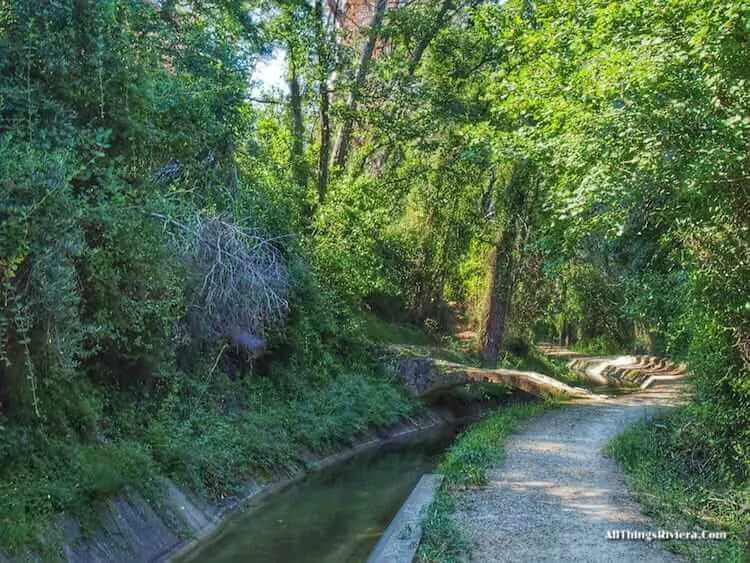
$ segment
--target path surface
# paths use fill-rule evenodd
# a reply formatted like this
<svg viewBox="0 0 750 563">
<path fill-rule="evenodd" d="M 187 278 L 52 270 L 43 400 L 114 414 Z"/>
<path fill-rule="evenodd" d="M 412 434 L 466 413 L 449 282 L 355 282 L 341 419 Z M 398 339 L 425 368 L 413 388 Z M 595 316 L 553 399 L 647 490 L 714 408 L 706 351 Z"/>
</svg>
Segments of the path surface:
<svg viewBox="0 0 750 563">
<path fill-rule="evenodd" d="M 679 402 L 679 386 L 657 387 L 645 392 L 609 399 L 581 401 L 548 412 L 525 423 L 507 442 L 505 459 L 491 474 L 488 487 L 461 493 L 456 519 L 470 545 L 473 561 L 502 562 L 633 562 L 640 561 L 671 562 L 682 560 L 670 553 L 658 542 L 607 540 L 607 530 L 658 530 L 656 526 L 641 514 L 633 496 L 626 490 L 622 473 L 615 462 L 602 456 L 602 447 L 629 424 L 645 416 L 651 416 Z"/>
</svg>

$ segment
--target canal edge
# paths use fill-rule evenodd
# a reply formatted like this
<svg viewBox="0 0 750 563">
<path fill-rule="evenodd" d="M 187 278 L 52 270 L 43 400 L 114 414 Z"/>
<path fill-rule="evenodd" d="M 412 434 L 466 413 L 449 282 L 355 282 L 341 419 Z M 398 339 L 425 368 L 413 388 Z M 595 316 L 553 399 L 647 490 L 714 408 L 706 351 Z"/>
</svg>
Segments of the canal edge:
<svg viewBox="0 0 750 563">
<path fill-rule="evenodd" d="M 362 442 L 339 452 L 310 463 L 306 469 L 295 475 L 272 482 L 256 489 L 236 502 L 227 506 L 215 515 L 204 527 L 194 532 L 194 536 L 173 546 L 154 559 L 151 563 L 176 563 L 182 561 L 192 553 L 218 537 L 222 527 L 242 509 L 249 511 L 256 509 L 262 501 L 301 481 L 309 475 L 329 468 L 367 451 L 413 438 L 422 433 L 429 432 L 450 424 L 456 424 L 457 420 L 434 409 L 427 409 L 419 420 L 414 420 L 396 425 L 386 436 L 373 438 Z"/>
<path fill-rule="evenodd" d="M 445 477 L 441 474 L 430 474 L 423 475 L 388 526 L 368 558 L 366 563 L 405 563 L 413 561 L 421 539 L 426 507 L 431 504 L 437 490 Z"/>
</svg>

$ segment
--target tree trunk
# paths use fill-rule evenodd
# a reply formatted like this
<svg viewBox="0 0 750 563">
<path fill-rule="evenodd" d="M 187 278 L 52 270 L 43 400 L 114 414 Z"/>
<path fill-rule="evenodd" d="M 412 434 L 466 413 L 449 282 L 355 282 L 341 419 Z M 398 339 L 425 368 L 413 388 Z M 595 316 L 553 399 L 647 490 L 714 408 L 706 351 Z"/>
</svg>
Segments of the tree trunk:
<svg viewBox="0 0 750 563">
<path fill-rule="evenodd" d="M 412 52 L 408 65 L 408 76 L 412 77 L 416 71 L 426 49 L 445 23 L 449 10 L 454 8 L 454 0 L 443 0 L 437 14 L 434 22 L 428 33 L 422 37 Z M 393 149 L 393 145 L 388 145 L 380 154 L 375 157 L 371 171 L 375 177 L 380 177 L 390 158 Z"/>
<path fill-rule="evenodd" d="M 490 281 L 486 303 L 486 307 L 482 333 L 482 366 L 488 368 L 495 368 L 497 363 L 504 336 L 507 316 L 511 301 L 513 289 L 512 285 L 513 255 L 517 230 L 515 217 L 509 217 L 505 228 L 498 238 L 492 253 L 490 264 Z"/>
<path fill-rule="evenodd" d="M 331 131 L 330 126 L 330 108 L 328 77 L 329 52 L 325 35 L 322 4 L 323 0 L 315 0 L 314 13 L 316 21 L 316 39 L 317 45 L 320 98 L 320 146 L 318 180 L 318 203 L 323 204 L 327 190 L 329 170 L 330 148 Z"/>
<path fill-rule="evenodd" d="M 320 204 L 324 202 L 327 190 L 329 170 L 330 148 L 330 141 L 331 135 L 329 109 L 329 98 L 328 85 L 326 80 L 320 80 L 320 93 L 321 97 L 320 108 L 321 129 L 320 134 L 320 147 L 319 164 L 318 187 L 318 198 Z"/>
<path fill-rule="evenodd" d="M 518 242 L 519 226 L 524 217 L 530 212 L 525 206 L 529 166 L 525 161 L 514 165 L 506 196 L 504 227 L 497 239 L 490 263 L 490 281 L 487 293 L 481 338 L 483 366 L 489 368 L 496 367 L 503 341 L 508 313 L 511 305 L 515 281 L 516 254 Z"/>
<path fill-rule="evenodd" d="M 333 151 L 333 165 L 341 167 L 345 165 L 348 155 L 354 120 L 354 114 L 358 101 L 360 91 L 364 83 L 377 40 L 379 31 L 387 6 L 387 0 L 378 0 L 370 25 L 370 34 L 362 50 L 359 64 L 355 78 L 347 100 L 346 109 L 341 127 L 336 139 Z"/>
<path fill-rule="evenodd" d="M 290 48 L 289 59 L 289 65 L 290 73 L 289 78 L 290 100 L 292 119 L 292 168 L 295 180 L 300 186 L 307 186 L 307 167 L 305 162 L 304 149 L 304 125 L 302 115 L 302 104 L 299 80 L 294 59 L 294 53 Z"/>
<path fill-rule="evenodd" d="M 453 0 L 443 0 L 437 14 L 433 25 L 427 34 L 423 36 L 416 46 L 410 58 L 408 68 L 408 75 L 412 76 L 416 70 L 426 49 L 431 41 L 435 37 L 442 27 L 446 18 L 448 11 L 454 7 Z"/>
<path fill-rule="evenodd" d="M 234 142 L 230 140 L 227 146 L 227 158 L 229 166 L 229 191 L 233 201 L 237 196 L 239 186 L 239 182 L 237 166 L 235 158 L 235 147 Z"/>
</svg>

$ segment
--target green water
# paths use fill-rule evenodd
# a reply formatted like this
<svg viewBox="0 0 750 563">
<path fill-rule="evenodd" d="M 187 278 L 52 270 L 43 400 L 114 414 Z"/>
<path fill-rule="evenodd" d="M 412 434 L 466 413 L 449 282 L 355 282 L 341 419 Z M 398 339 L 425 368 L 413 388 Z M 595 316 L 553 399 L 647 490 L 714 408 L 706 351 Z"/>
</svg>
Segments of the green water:
<svg viewBox="0 0 750 563">
<path fill-rule="evenodd" d="M 191 562 L 224 563 L 253 562 L 306 563 L 361 562 L 365 560 L 390 521 L 422 475 L 432 471 L 439 455 L 452 439 L 452 433 L 444 431 L 439 434 L 388 446 L 372 452 L 365 453 L 320 473 L 314 474 L 283 492 L 268 499 L 257 508 L 228 522 L 218 537 L 187 559 Z"/>
</svg>

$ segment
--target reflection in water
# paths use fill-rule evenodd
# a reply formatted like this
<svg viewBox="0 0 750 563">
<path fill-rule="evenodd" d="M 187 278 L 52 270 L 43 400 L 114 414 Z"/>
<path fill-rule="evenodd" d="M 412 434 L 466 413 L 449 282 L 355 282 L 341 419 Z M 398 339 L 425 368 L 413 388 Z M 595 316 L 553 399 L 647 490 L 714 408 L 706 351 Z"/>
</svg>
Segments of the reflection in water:
<svg viewBox="0 0 750 563">
<path fill-rule="evenodd" d="M 188 559 L 192 563 L 200 562 L 223 563 L 251 562 L 308 563 L 359 562 L 364 561 L 386 527 L 421 476 L 432 469 L 440 452 L 450 443 L 452 435 L 445 434 L 397 444 L 362 455 L 310 477 L 281 493 L 266 500 L 258 509 L 230 521 L 217 539 Z"/>
</svg>

